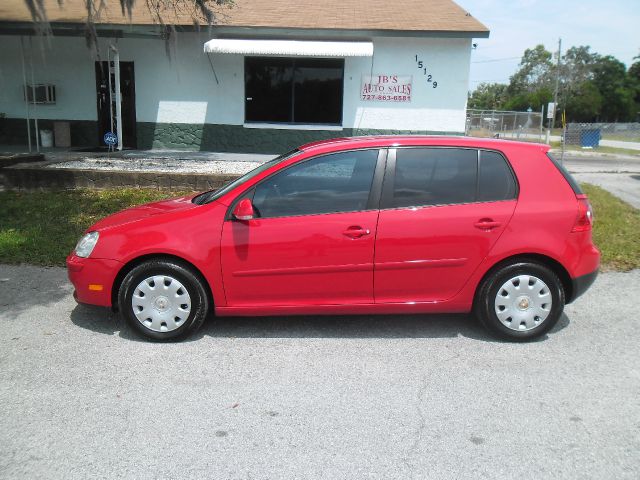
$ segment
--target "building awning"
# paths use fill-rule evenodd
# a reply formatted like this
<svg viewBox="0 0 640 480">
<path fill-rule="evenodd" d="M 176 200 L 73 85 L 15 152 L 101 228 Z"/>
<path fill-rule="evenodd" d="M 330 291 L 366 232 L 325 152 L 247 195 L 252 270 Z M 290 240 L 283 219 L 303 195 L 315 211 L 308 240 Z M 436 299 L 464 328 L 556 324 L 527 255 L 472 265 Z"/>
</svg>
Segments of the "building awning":
<svg viewBox="0 0 640 480">
<path fill-rule="evenodd" d="M 278 56 L 289 57 L 293 56 L 316 57 L 372 57 L 374 49 L 372 42 L 361 42 L 313 41 L 285 40 L 245 39 L 212 39 L 204 44 L 204 51 L 207 53 L 236 54 L 256 56 Z"/>
</svg>

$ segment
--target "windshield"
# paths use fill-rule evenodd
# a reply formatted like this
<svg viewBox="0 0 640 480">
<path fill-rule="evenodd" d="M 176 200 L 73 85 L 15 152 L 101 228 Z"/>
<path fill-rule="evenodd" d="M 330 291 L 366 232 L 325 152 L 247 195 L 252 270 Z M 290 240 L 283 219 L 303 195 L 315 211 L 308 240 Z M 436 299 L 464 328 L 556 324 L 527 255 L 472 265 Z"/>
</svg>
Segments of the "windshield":
<svg viewBox="0 0 640 480">
<path fill-rule="evenodd" d="M 221 197 L 232 190 L 236 187 L 273 166 L 291 157 L 300 151 L 296 149 L 279 156 L 262 164 L 238 178 L 225 185 L 221 189 L 205 192 L 193 198 L 192 202 L 199 205 L 205 204 L 215 200 Z"/>
</svg>

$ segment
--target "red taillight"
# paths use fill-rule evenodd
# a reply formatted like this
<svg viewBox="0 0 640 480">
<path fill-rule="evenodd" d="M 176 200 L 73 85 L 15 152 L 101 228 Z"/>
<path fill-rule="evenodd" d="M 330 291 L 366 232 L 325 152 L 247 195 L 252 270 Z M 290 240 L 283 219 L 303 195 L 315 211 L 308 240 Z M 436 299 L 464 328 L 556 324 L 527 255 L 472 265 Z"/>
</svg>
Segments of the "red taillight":
<svg viewBox="0 0 640 480">
<path fill-rule="evenodd" d="M 581 194 L 576 196 L 578 203 L 578 212 L 575 224 L 571 232 L 581 232 L 590 230 L 592 228 L 593 220 L 593 212 L 590 203 L 589 203 L 587 195 Z"/>
</svg>

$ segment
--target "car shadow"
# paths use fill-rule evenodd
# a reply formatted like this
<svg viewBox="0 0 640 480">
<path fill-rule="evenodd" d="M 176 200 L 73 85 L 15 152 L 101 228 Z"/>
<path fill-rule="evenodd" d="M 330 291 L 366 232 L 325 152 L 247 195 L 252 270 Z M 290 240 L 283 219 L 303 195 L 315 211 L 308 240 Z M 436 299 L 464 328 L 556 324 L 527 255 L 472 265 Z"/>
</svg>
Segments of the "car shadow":
<svg viewBox="0 0 640 480">
<path fill-rule="evenodd" d="M 308 316 L 248 317 L 222 317 L 208 318 L 202 328 L 182 341 L 186 342 L 197 341 L 206 336 L 220 338 L 351 338 L 357 339 L 378 338 L 390 339 L 445 338 L 465 337 L 485 342 L 500 343 L 510 343 L 494 337 L 485 330 L 471 314 L 432 314 L 428 315 L 390 315 Z M 148 341 L 128 326 L 121 315 L 105 308 L 78 304 L 71 313 L 71 321 L 79 327 L 107 335 L 118 335 L 122 338 L 134 341 Z M 534 341 L 542 341 L 567 327 L 571 322 L 564 312 L 558 323 L 549 333 Z"/>
<path fill-rule="evenodd" d="M 67 280 L 67 274 L 65 269 L 54 267 L 38 267 L 27 265 L 8 265 L 0 264 L 0 313 L 5 318 L 14 318 L 26 311 L 38 307 L 48 307 L 70 296 L 74 289 Z"/>
</svg>

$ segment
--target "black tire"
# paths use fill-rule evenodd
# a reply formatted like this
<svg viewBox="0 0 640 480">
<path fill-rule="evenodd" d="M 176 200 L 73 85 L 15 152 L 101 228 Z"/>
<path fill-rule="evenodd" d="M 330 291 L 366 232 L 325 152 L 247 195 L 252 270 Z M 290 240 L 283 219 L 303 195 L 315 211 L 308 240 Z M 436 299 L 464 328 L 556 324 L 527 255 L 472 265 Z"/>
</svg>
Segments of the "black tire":
<svg viewBox="0 0 640 480">
<path fill-rule="evenodd" d="M 536 263 L 524 261 L 505 265 L 488 274 L 478 287 L 474 305 L 474 312 L 476 316 L 488 331 L 500 338 L 512 341 L 528 341 L 542 336 L 555 326 L 560 318 L 564 309 L 565 301 L 564 289 L 560 280 L 556 274 L 546 266 Z M 503 285 L 511 279 L 520 275 L 524 275 L 536 277 L 546 284 L 551 295 L 551 307 L 544 307 L 549 309 L 548 316 L 535 326 L 523 331 L 516 330 L 517 324 L 511 327 L 507 326 L 498 318 L 496 302 L 496 298 Z"/>
<path fill-rule="evenodd" d="M 157 341 L 176 341 L 182 339 L 198 330 L 204 322 L 209 310 L 209 297 L 203 281 L 200 276 L 184 265 L 176 261 L 159 259 L 145 262 L 132 269 L 123 280 L 118 293 L 118 300 L 119 310 L 131 327 L 145 337 Z M 181 319 L 182 323 L 174 329 L 167 331 L 156 331 L 145 325 L 136 316 L 132 302 L 135 290 L 144 280 L 154 276 L 165 276 L 177 282 L 186 289 L 190 303 L 190 310 L 186 319 Z M 154 315 L 161 315 L 166 312 L 154 313 Z"/>
</svg>

